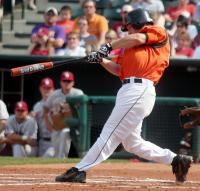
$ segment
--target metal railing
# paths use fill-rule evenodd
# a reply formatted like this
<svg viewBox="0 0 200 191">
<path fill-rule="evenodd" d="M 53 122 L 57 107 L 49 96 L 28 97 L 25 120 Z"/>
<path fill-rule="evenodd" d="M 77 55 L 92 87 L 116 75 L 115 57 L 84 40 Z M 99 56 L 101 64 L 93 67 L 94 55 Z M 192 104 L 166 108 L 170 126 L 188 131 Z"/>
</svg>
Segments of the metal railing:
<svg viewBox="0 0 200 191">
<path fill-rule="evenodd" d="M 11 7 L 10 8 L 10 15 L 11 13 L 10 22 L 10 30 L 13 31 L 14 29 L 14 19 L 15 21 L 14 9 L 16 5 L 16 1 L 14 0 L 10 0 L 10 3 Z M 3 36 L 3 16 L 4 2 L 6 2 L 2 0 L 2 3 L 0 5 L 0 12 L 2 11 L 2 16 L 1 13 L 0 14 L 0 43 L 2 42 Z M 21 0 L 21 19 L 24 19 L 25 17 L 25 0 Z M 8 1 L 9 1 L 9 0 L 6 0 Z"/>
</svg>

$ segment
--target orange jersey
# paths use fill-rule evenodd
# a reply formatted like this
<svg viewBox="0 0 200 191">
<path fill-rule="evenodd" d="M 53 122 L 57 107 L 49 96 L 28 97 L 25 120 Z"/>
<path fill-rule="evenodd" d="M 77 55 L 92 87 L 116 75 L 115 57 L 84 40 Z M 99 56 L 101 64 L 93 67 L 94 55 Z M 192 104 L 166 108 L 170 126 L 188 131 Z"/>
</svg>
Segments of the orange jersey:
<svg viewBox="0 0 200 191">
<path fill-rule="evenodd" d="M 98 14 L 94 14 L 92 18 L 89 20 L 88 21 L 88 31 L 89 33 L 94 35 L 99 39 L 102 32 L 107 32 L 109 27 L 108 26 L 108 22 L 105 17 Z M 78 22 L 80 18 L 81 17 L 79 17 L 75 19 L 75 30 L 78 31 Z"/>
<path fill-rule="evenodd" d="M 156 84 L 158 82 L 162 75 L 166 67 L 168 67 L 169 63 L 170 51 L 170 45 L 167 33 L 164 29 L 158 26 L 152 25 L 150 26 L 146 26 L 142 29 L 141 33 L 145 33 L 147 37 L 147 39 L 146 44 L 136 47 L 128 48 L 124 49 L 118 57 L 117 59 L 117 63 L 121 65 L 120 78 L 122 80 L 126 78 L 133 77 L 143 78 L 148 79 L 152 81 Z"/>
</svg>

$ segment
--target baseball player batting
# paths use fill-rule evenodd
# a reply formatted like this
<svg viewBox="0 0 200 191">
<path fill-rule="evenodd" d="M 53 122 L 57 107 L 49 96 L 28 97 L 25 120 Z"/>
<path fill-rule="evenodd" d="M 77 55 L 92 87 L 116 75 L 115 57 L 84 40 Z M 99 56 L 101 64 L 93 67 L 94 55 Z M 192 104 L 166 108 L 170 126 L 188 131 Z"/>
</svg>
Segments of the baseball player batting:
<svg viewBox="0 0 200 191">
<path fill-rule="evenodd" d="M 105 124 L 101 133 L 97 140 L 82 160 L 76 166 L 71 168 L 61 175 L 56 177 L 55 181 L 62 182 L 78 182 L 82 183 L 86 182 L 86 172 L 90 169 L 108 158 L 114 151 L 121 142 L 127 152 L 133 153 L 145 159 L 169 165 L 172 164 L 172 169 L 177 181 L 184 182 L 190 166 L 192 162 L 192 157 L 180 155 L 177 155 L 170 150 L 161 148 L 150 142 L 144 140 L 141 136 L 141 129 L 143 120 L 151 113 L 155 102 L 156 95 L 155 90 L 155 86 L 162 76 L 165 69 L 169 65 L 170 49 L 169 41 L 167 33 L 164 29 L 159 26 L 154 25 L 152 19 L 147 12 L 141 9 L 137 9 L 128 13 L 126 20 L 126 24 L 123 28 L 128 31 L 128 36 L 127 36 L 104 45 L 98 51 L 93 53 L 88 56 L 88 62 L 93 63 L 99 63 L 112 74 L 119 76 L 122 82 L 122 86 L 118 91 L 114 108 L 106 123 Z M 105 59 L 113 49 L 118 49 L 118 47 L 122 49 L 121 53 L 115 61 L 116 62 Z"/>
</svg>

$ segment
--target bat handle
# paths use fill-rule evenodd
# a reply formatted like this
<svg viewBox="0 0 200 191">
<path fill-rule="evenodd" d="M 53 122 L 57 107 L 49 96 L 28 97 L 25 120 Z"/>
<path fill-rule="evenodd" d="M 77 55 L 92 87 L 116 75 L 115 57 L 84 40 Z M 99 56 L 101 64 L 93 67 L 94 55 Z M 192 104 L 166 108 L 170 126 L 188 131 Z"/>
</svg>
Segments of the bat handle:
<svg viewBox="0 0 200 191">
<path fill-rule="evenodd" d="M 25 66 L 14 68 L 11 69 L 11 75 L 12 77 L 19 76 L 27 74 L 31 74 L 32 73 L 37 72 L 48 69 L 53 68 L 54 63 L 52 62 L 46 62 L 42 63 L 39 63 Z"/>
</svg>

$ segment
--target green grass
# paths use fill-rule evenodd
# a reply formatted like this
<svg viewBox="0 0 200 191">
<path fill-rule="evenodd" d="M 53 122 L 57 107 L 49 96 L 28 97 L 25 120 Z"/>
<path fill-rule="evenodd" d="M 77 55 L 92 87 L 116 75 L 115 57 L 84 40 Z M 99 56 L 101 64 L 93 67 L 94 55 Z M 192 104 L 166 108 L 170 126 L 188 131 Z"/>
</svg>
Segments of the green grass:
<svg viewBox="0 0 200 191">
<path fill-rule="evenodd" d="M 5 157 L 0 157 L 0 166 L 11 165 L 16 165 L 33 164 L 47 164 L 64 163 L 76 163 L 80 161 L 80 159 L 67 159 L 51 158 L 36 158 L 32 157 L 28 158 L 27 157 L 21 158 Z"/>
<path fill-rule="evenodd" d="M 76 158 L 58 159 L 60 158 L 41 158 L 37 157 L 30 158 L 32 157 L 26 158 L 27 157 L 22 158 L 6 157 L 0 157 L 0 166 L 11 165 L 17 165 L 34 164 L 48 164 L 65 163 L 76 163 L 80 161 L 80 159 Z M 129 161 L 130 160 L 116 159 L 105 160 L 106 163 L 124 163 Z"/>
</svg>

